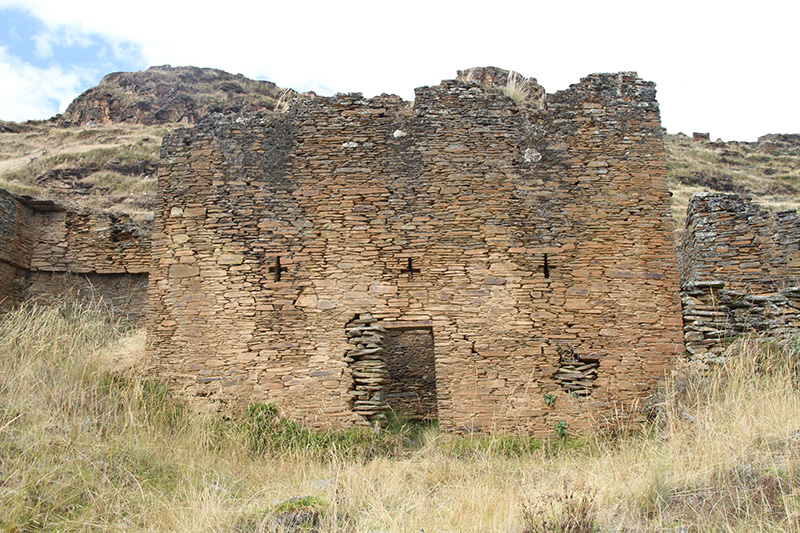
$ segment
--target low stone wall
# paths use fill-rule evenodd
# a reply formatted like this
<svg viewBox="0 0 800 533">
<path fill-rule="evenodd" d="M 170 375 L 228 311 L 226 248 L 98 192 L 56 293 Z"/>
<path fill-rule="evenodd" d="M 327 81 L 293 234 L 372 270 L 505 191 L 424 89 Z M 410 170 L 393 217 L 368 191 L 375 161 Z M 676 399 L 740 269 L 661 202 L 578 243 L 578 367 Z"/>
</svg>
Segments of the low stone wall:
<svg viewBox="0 0 800 533">
<path fill-rule="evenodd" d="M 36 224 L 42 228 L 39 237 L 32 248 L 30 259 L 30 270 L 35 271 L 112 274 L 130 273 L 135 274 L 147 274 L 150 264 L 150 245 L 149 232 L 132 221 L 128 215 L 119 214 L 66 211 L 36 213 Z"/>
<path fill-rule="evenodd" d="M 124 318 L 135 324 L 143 324 L 147 299 L 148 274 L 108 274 L 88 273 L 80 274 L 69 272 L 44 272 L 38 271 L 30 273 L 24 295 L 28 298 L 45 303 L 54 299 L 66 299 L 104 306 L 118 318 Z"/>
<path fill-rule="evenodd" d="M 797 332 L 800 327 L 800 287 L 791 287 L 772 294 L 762 295 L 754 295 L 739 291 L 727 290 L 724 282 L 716 280 L 683 284 L 681 295 L 684 312 L 684 332 L 687 351 L 692 359 L 708 362 L 721 362 L 723 353 L 738 336 L 750 333 L 762 334 L 766 337 L 781 338 Z"/>
<path fill-rule="evenodd" d="M 0 261 L 0 311 L 6 311 L 12 308 L 23 300 L 25 292 L 27 271 L 11 265 L 4 261 Z"/>
<path fill-rule="evenodd" d="M 680 251 L 679 262 L 682 283 L 724 280 L 728 288 L 754 294 L 775 292 L 788 287 L 800 285 L 800 219 L 795 211 L 772 213 L 762 208 L 750 199 L 736 194 L 716 193 L 700 193 L 692 196 L 687 209 L 686 227 Z"/>
</svg>

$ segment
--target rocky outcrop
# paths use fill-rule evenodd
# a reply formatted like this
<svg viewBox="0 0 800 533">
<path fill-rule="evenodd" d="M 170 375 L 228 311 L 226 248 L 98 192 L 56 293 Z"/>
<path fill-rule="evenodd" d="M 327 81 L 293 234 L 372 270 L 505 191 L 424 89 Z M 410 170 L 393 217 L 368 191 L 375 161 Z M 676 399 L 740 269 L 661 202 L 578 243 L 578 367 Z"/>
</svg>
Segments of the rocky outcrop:
<svg viewBox="0 0 800 533">
<path fill-rule="evenodd" d="M 252 80 L 240 74 L 235 75 L 216 69 L 192 67 L 173 67 L 166 65 L 151 67 L 145 71 L 112 73 L 104 77 L 99 85 L 86 91 L 73 101 L 63 114 L 56 116 L 53 120 L 65 125 L 103 124 L 112 123 L 158 124 L 175 123 L 194 124 L 210 114 L 252 111 L 263 109 L 274 110 L 282 100 L 297 93 L 279 88 L 273 82 Z"/>
</svg>

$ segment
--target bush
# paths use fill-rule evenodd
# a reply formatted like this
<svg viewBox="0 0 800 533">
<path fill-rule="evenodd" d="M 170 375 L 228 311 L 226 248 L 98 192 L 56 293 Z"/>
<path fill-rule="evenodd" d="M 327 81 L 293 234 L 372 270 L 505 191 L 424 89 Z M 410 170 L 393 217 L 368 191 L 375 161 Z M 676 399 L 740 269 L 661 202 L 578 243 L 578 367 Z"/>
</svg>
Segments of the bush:
<svg viewBox="0 0 800 533">
<path fill-rule="evenodd" d="M 524 504 L 522 509 L 523 527 L 522 533 L 591 533 L 596 531 L 597 511 L 592 491 L 581 493 L 576 492 L 565 482 L 560 492 L 545 493 L 536 497 Z"/>
</svg>

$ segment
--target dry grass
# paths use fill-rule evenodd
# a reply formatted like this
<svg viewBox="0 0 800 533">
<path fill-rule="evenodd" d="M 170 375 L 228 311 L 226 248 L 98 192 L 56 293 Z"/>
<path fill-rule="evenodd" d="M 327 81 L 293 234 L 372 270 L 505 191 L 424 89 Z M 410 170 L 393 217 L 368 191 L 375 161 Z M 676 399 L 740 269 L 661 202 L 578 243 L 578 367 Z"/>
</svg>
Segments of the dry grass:
<svg viewBox="0 0 800 533">
<path fill-rule="evenodd" d="M 738 531 L 799 531 L 800 375 L 796 348 L 751 341 L 740 342 L 728 364 L 709 373 L 689 364 L 680 368 L 659 395 L 658 421 L 632 434 L 534 446 L 493 446 L 515 440 L 443 438 L 433 427 L 413 435 L 414 445 L 402 444 L 411 434 L 333 437 L 292 429 L 293 442 L 276 440 L 261 452 L 254 452 L 248 419 L 227 420 L 218 414 L 194 414 L 168 398 L 161 387 L 141 376 L 144 336 L 94 312 L 60 307 L 22 309 L 7 315 L 0 325 L 0 510 L 2 530 L 275 531 L 298 516 L 311 516 L 321 531 L 443 531 L 461 532 L 586 531 L 587 524 L 609 531 Z M 581 523 L 583 528 L 535 529 L 542 524 Z M 330 444 L 354 441 L 351 451 Z"/>
<path fill-rule="evenodd" d="M 531 79 L 523 77 L 514 71 L 509 71 L 506 86 L 502 92 L 520 106 L 526 103 L 530 97 L 530 89 Z"/>
<path fill-rule="evenodd" d="M 158 161 L 160 145 L 164 134 L 175 126 L 104 125 L 62 128 L 45 123 L 22 125 L 20 133 L 0 133 L 0 187 L 15 193 L 75 202 L 79 205 L 93 209 L 123 211 L 142 219 L 151 217 L 157 186 L 155 172 L 143 172 L 144 167 L 154 168 Z M 63 176 L 53 175 L 53 170 L 65 172 Z"/>
</svg>

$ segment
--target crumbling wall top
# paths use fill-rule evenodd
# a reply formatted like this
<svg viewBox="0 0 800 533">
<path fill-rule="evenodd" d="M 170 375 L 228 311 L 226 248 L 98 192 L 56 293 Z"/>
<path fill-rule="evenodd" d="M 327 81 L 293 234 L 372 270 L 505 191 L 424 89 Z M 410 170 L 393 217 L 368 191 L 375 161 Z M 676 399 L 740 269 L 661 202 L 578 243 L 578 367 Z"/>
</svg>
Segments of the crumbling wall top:
<svg viewBox="0 0 800 533">
<path fill-rule="evenodd" d="M 691 198 L 687 210 L 686 225 L 680 249 L 680 268 L 682 284 L 691 284 L 700 281 L 720 280 L 725 282 L 729 288 L 753 293 L 774 292 L 800 283 L 800 219 L 795 211 L 787 211 L 773 214 L 762 208 L 748 197 L 730 193 L 698 193 Z"/>
</svg>

